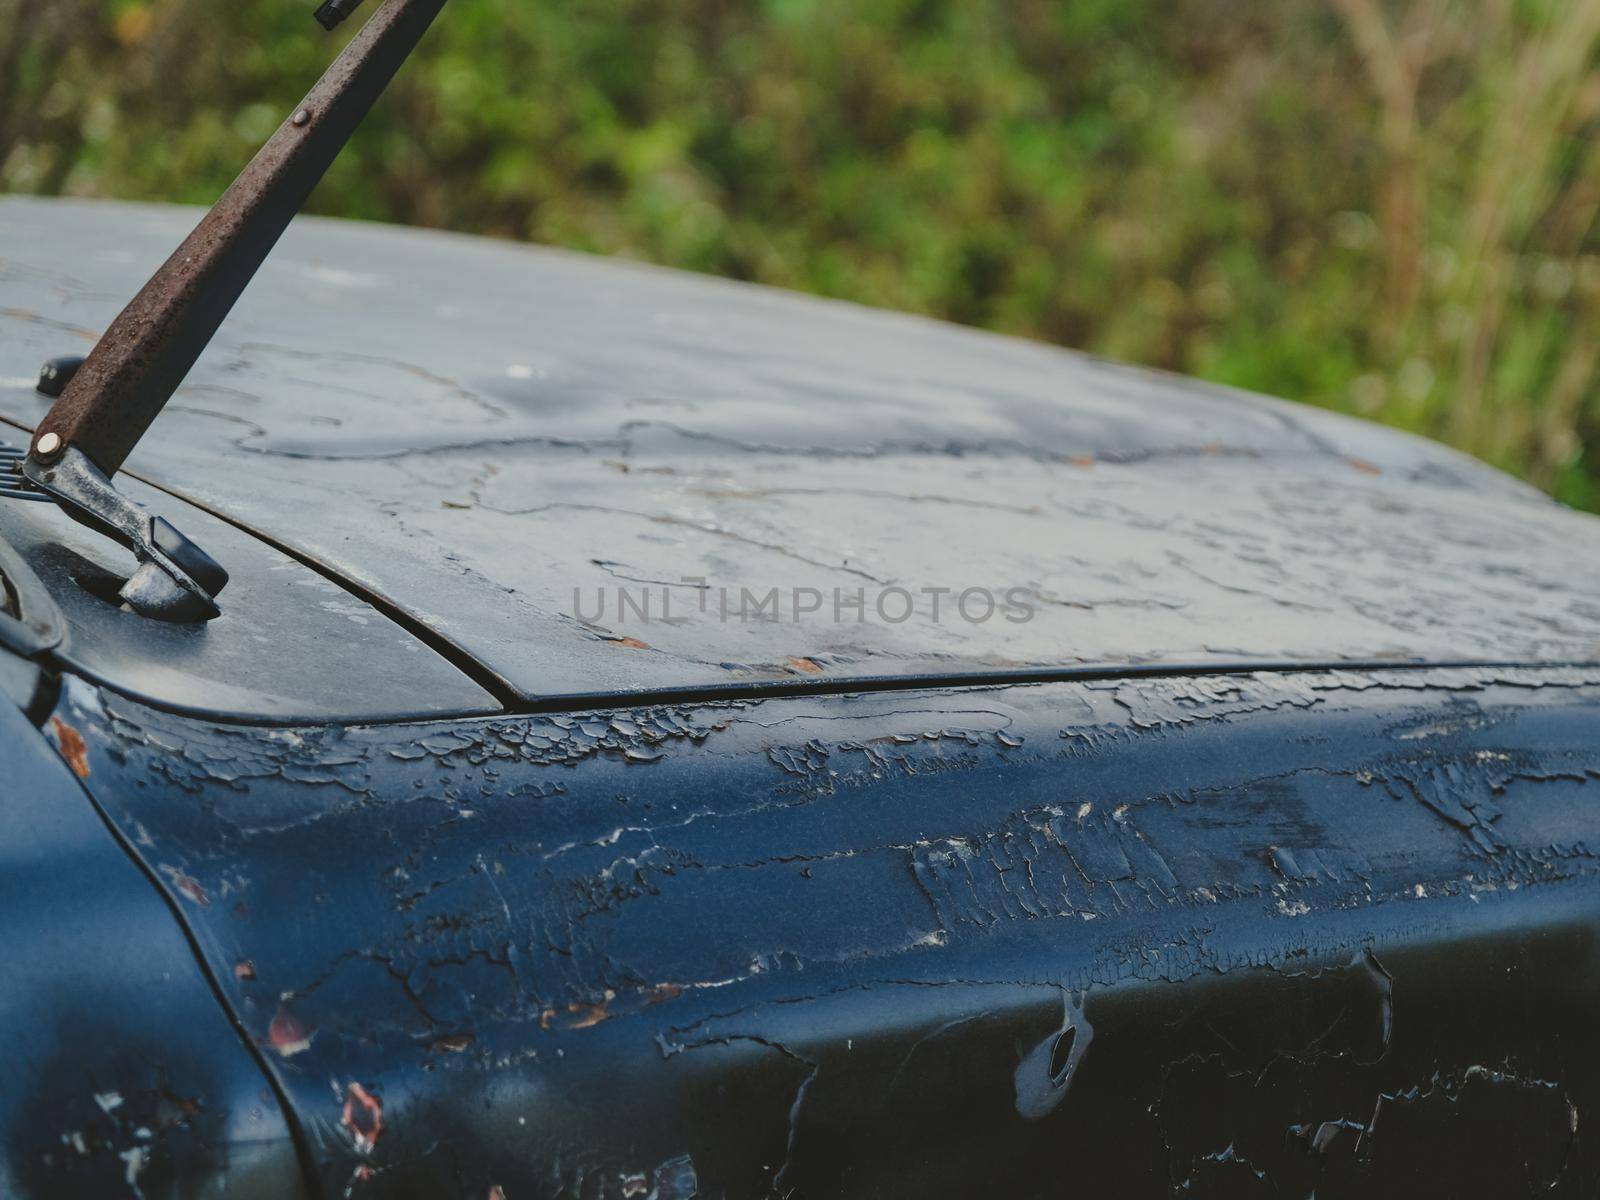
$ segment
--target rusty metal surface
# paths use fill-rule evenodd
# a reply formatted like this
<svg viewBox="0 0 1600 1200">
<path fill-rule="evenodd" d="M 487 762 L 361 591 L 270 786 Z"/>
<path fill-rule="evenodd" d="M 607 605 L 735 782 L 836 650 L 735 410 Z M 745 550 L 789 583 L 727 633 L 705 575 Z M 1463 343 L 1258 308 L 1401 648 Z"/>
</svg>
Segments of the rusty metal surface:
<svg viewBox="0 0 1600 1200">
<path fill-rule="evenodd" d="M 444 0 L 386 0 L 210 211 L 118 315 L 36 431 L 36 438 L 53 431 L 67 444 L 77 445 L 108 476 L 113 475 L 167 402 L 294 216 L 356 127 L 443 6 Z"/>
<path fill-rule="evenodd" d="M 1088 664 L 1373 660 L 1588 661 L 1600 645 L 1600 525 L 1446 449 L 1356 421 L 936 323 L 619 263 L 439 234 L 304 219 L 296 224 L 130 465 L 201 503 L 266 532 L 386 599 L 497 675 L 516 698 L 549 702 L 677 689 L 1022 671 Z M 164 208 L 0 199 L 0 382 L 0 413 L 30 427 L 48 406 L 29 389 L 39 362 L 90 338 L 193 216 Z M 777 620 L 720 620 L 715 588 L 879 594 L 896 587 L 917 594 L 917 615 L 902 623 L 794 613 L 787 598 Z M 1029 588 L 1036 612 L 1030 622 L 952 620 L 950 595 L 937 622 L 922 588 Z M 622 591 L 653 606 L 649 623 L 617 610 Z"/>
<path fill-rule="evenodd" d="M 1592 1127 L 1600 1097 L 1600 861 L 1594 814 L 1600 779 L 1600 669 L 1215 676 L 650 708 L 363 728 L 238 729 L 168 716 L 69 682 L 50 728 L 186 919 L 235 1012 L 290 1097 L 325 1196 L 506 1200 L 725 1197 L 1217 1196 L 1424 1197 L 1593 1196 L 1600 1181 Z"/>
</svg>

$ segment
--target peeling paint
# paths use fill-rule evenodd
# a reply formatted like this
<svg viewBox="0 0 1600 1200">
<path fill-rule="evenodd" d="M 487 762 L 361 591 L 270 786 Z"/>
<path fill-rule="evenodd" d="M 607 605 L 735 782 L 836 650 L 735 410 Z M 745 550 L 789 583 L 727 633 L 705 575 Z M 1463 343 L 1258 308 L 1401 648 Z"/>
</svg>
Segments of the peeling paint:
<svg viewBox="0 0 1600 1200">
<path fill-rule="evenodd" d="M 1268 674 L 681 705 L 351 728 L 256 729 L 206 724 L 66 688 L 61 717 L 84 733 L 97 796 L 143 855 L 194 881 L 211 903 L 182 906 L 245 1027 L 258 1032 L 314 1138 L 325 1188 L 532 1196 L 873 1194 L 897 1180 L 922 1195 L 1017 1191 L 1065 1155 L 1087 1181 L 1125 1172 L 1127 1195 L 1269 1184 L 1295 1195 L 1383 1194 L 1390 1158 L 1519 1112 L 1541 1139 L 1556 1122 L 1565 1145 L 1591 1094 L 1563 1074 L 1560 1089 L 1523 1089 L 1490 1076 L 1551 1079 L 1552 1030 L 1506 1017 L 1579 982 L 1600 907 L 1591 813 L 1600 782 L 1600 674 L 1564 669 Z M 1499 1153 L 1484 1138 L 1474 1171 L 1560 1175 L 1515 1133 Z M 1432 1071 L 1453 1082 L 1423 1101 Z"/>
</svg>

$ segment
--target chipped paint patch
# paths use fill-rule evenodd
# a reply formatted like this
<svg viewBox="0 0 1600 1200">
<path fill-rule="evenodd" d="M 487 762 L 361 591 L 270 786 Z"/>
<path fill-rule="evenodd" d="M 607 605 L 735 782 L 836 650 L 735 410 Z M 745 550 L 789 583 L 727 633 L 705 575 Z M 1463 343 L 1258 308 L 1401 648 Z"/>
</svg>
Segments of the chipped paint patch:
<svg viewBox="0 0 1600 1200">
<path fill-rule="evenodd" d="M 381 1100 L 370 1093 L 358 1082 L 352 1081 L 346 1086 L 340 1125 L 347 1131 L 357 1154 L 370 1155 L 375 1148 L 383 1129 Z"/>
<path fill-rule="evenodd" d="M 652 1180 L 653 1185 L 648 1200 L 695 1200 L 699 1195 L 699 1183 L 692 1158 L 686 1154 L 663 1163 L 654 1170 Z"/>
<path fill-rule="evenodd" d="M 1065 1098 L 1072 1078 L 1093 1040 L 1093 1028 L 1083 1012 L 1083 998 L 1063 994 L 1063 1021 L 1061 1027 L 1035 1046 L 1022 1059 L 1014 1075 L 1016 1106 L 1019 1115 L 1030 1121 L 1039 1120 L 1055 1110 Z"/>
<path fill-rule="evenodd" d="M 304 1024 L 289 1008 L 286 1002 L 281 1004 L 268 1026 L 268 1042 L 280 1056 L 287 1059 L 310 1049 L 316 1032 Z"/>
<path fill-rule="evenodd" d="M 178 893 L 191 902 L 203 908 L 209 907 L 211 902 L 204 888 L 199 881 L 179 868 L 168 864 L 161 864 L 158 868 L 161 874 Z"/>
</svg>

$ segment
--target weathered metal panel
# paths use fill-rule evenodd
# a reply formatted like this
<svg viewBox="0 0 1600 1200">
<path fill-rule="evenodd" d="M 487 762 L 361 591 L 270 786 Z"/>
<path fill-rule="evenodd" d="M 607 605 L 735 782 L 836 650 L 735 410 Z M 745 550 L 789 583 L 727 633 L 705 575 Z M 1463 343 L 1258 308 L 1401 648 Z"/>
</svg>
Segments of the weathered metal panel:
<svg viewBox="0 0 1600 1200">
<path fill-rule="evenodd" d="M 133 555 L 77 523 L 53 505 L 0 499 L 0 538 L 10 549 L 0 575 L 34 573 L 32 588 L 38 607 L 48 606 L 59 633 L 49 648 L 56 662 L 157 705 L 238 719 L 280 722 L 391 718 L 499 711 L 500 704 L 431 647 L 334 582 L 224 522 L 138 482 L 124 479 L 120 486 L 135 499 L 167 515 L 226 558 L 234 578 L 224 603 L 224 617 L 212 622 L 173 623 L 148 619 L 123 608 L 116 592 L 134 564 Z"/>
<path fill-rule="evenodd" d="M 214 993 L 164 898 L 117 843 L 78 783 L 92 768 L 71 735 L 57 734 L 60 757 L 10 703 L 0 700 L 0 1022 L 5 1031 L 4 1082 L 0 1089 L 0 1194 L 11 1200 L 119 1200 L 294 1200 L 305 1195 L 304 1176 L 277 1096 Z"/>
<path fill-rule="evenodd" d="M 1217 676 L 782 700 L 341 729 L 225 727 L 173 716 L 73 683 L 56 710 L 55 737 L 176 903 L 292 1102 L 328 1196 L 531 1198 L 1061 1195 L 1590 1196 L 1600 1184 L 1600 1162 L 1586 1134 L 1600 1101 L 1600 843 L 1600 671 L 1552 669 Z"/>
<path fill-rule="evenodd" d="M 525 700 L 727 686 L 774 679 L 853 680 L 1110 664 L 1368 660 L 1589 661 L 1600 646 L 1600 525 L 1441 447 L 1334 416 L 922 320 L 580 256 L 425 232 L 299 220 L 131 463 L 134 469 L 267 533 L 376 593 L 480 661 Z M 49 404 L 29 388 L 40 361 L 89 342 L 194 220 L 190 210 L 0 199 L 0 415 L 31 428 Z M 1028 594 L 1032 618 L 972 620 L 955 609 L 964 588 Z M 775 592 L 777 620 L 754 617 Z M 622 597 L 652 607 L 646 624 Z"/>
</svg>

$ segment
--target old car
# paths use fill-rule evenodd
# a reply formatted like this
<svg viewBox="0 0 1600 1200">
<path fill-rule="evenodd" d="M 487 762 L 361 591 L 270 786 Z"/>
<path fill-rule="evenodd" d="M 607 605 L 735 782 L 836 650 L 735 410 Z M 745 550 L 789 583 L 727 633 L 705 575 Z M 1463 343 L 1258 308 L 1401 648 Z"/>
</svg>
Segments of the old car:
<svg viewBox="0 0 1600 1200">
<path fill-rule="evenodd" d="M 1600 1162 L 1589 1135 L 1600 1101 L 1600 524 L 1444 447 L 1324 412 L 949 325 L 630 264 L 440 233 L 300 217 L 232 307 L 196 292 L 191 210 L 121 203 L 0 198 L 0 579 L 0 923 L 7 1068 L 0 1086 L 0 1194 L 19 1197 L 564 1197 L 1595 1196 Z M 139 418 L 117 411 L 174 343 L 192 349 Z M 186 272 L 165 308 L 122 306 L 151 272 Z M 91 421 L 63 427 L 58 404 L 105 382 Z M 333 111 L 307 102 L 276 136 L 294 140 Z M 168 316 L 186 325 L 100 369 Z M 426 8 L 420 0 L 387 0 L 372 25 Z"/>
</svg>

